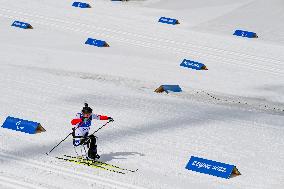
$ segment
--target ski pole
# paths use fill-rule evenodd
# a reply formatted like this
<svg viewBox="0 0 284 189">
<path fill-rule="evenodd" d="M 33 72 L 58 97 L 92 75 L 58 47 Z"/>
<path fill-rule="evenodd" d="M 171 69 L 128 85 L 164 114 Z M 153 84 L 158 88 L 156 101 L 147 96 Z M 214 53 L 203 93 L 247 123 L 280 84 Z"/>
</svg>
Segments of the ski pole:
<svg viewBox="0 0 284 189">
<path fill-rule="evenodd" d="M 109 123 L 114 121 L 109 121 L 103 125 L 91 134 L 92 135 L 97 132 L 108 124 Z M 90 140 L 89 136 L 85 142 L 88 142 Z"/>
<path fill-rule="evenodd" d="M 46 154 L 48 155 L 57 147 L 70 136 L 73 132 L 70 133 L 62 140 L 48 152 Z M 74 133 L 75 131 L 79 126 L 75 128 Z"/>
<path fill-rule="evenodd" d="M 70 133 L 62 140 L 48 152 L 46 154 L 48 155 L 57 147 L 64 141 L 72 134 L 72 132 Z M 113 121 L 109 121 L 103 125 L 94 132 L 92 134 L 96 133 L 98 131 L 104 127 L 109 123 Z M 75 129 L 76 130 L 79 126 Z M 89 140 L 88 138 L 87 142 Z"/>
<path fill-rule="evenodd" d="M 109 121 L 103 125 L 95 131 L 91 134 L 93 134 L 97 132 L 108 124 L 109 123 L 114 121 Z"/>
<path fill-rule="evenodd" d="M 57 147 L 71 135 L 73 133 L 69 133 L 68 135 L 55 146 L 48 152 L 46 154 L 48 155 Z"/>
</svg>

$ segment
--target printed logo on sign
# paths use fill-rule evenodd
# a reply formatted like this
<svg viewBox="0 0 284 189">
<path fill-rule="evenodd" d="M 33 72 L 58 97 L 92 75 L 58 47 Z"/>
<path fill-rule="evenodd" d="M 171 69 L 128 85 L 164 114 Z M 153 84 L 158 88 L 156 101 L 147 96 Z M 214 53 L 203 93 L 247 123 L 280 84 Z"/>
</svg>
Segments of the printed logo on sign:
<svg viewBox="0 0 284 189">
<path fill-rule="evenodd" d="M 21 121 L 18 121 L 16 124 L 18 130 L 20 130 L 21 128 L 21 130 L 25 127 L 20 127 Z"/>
<path fill-rule="evenodd" d="M 160 22 L 168 24 L 173 24 L 171 25 L 179 24 L 178 20 L 177 20 L 173 18 L 162 17 L 159 19 L 159 23 Z"/>
<path fill-rule="evenodd" d="M 200 66 L 197 64 L 195 64 L 193 65 L 199 68 Z"/>
<path fill-rule="evenodd" d="M 184 61 L 185 65 L 189 66 L 194 64 L 191 62 L 189 62 L 185 61 L 185 63 Z"/>
<path fill-rule="evenodd" d="M 213 166 L 209 164 L 208 164 L 201 162 L 195 161 L 191 164 L 194 166 L 199 167 L 197 168 L 202 168 L 211 169 L 212 166 L 212 170 L 215 170 L 221 172 L 226 172 L 226 168 L 219 166 Z"/>
<path fill-rule="evenodd" d="M 218 171 L 226 173 L 224 172 L 226 172 L 226 168 L 219 166 L 213 166 L 212 170 L 217 170 Z"/>
<path fill-rule="evenodd" d="M 12 25 L 13 26 L 19 27 L 22 28 L 26 28 L 24 29 L 29 28 L 29 24 L 27 23 L 16 21 L 14 21 Z"/>
<path fill-rule="evenodd" d="M 19 121 L 15 123 L 17 124 L 15 125 L 19 126 L 21 123 L 21 121 Z"/>
<path fill-rule="evenodd" d="M 21 26 L 21 23 L 17 22 L 14 22 L 14 25 L 19 26 Z"/>
<path fill-rule="evenodd" d="M 193 62 L 187 62 L 186 60 L 185 64 L 188 66 L 194 66 L 199 68 L 200 66 L 200 65 Z"/>
<path fill-rule="evenodd" d="M 196 161 L 195 160 L 192 164 L 193 166 L 197 166 L 199 168 L 203 168 L 203 167 L 207 169 L 210 169 L 211 167 L 211 165 L 204 163 Z"/>
<path fill-rule="evenodd" d="M 167 22 L 168 20 L 166 18 L 162 18 L 161 21 Z"/>
</svg>

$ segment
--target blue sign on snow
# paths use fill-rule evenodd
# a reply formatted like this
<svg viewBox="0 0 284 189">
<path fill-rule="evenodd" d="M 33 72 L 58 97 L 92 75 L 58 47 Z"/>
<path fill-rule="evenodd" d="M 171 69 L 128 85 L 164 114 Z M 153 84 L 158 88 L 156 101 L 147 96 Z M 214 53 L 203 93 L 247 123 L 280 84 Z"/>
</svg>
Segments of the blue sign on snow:
<svg viewBox="0 0 284 189">
<path fill-rule="evenodd" d="M 236 30 L 233 35 L 244 37 L 251 38 L 258 38 L 257 34 L 253 32 L 246 31 L 242 30 Z"/>
<path fill-rule="evenodd" d="M 35 122 L 21 119 L 8 116 L 2 126 L 4 128 L 10 129 L 27 133 L 32 134 L 38 133 L 40 132 L 44 132 L 45 130 L 40 124 L 40 123 Z"/>
<path fill-rule="evenodd" d="M 181 92 L 182 90 L 179 85 L 161 85 L 161 86 L 157 88 L 154 92 L 160 93 L 164 92 L 169 93 L 169 91 L 174 92 Z"/>
<path fill-rule="evenodd" d="M 18 21 L 14 21 L 11 26 L 13 26 L 25 29 L 32 29 L 32 26 L 28 23 L 26 23 Z"/>
<path fill-rule="evenodd" d="M 100 47 L 109 47 L 109 45 L 104 41 L 90 38 L 89 37 L 85 43 L 86 44 L 95 46 Z"/>
<path fill-rule="evenodd" d="M 175 25 L 180 23 L 179 22 L 177 19 L 168 18 L 164 17 L 161 17 L 158 22 L 169 24 Z"/>
<path fill-rule="evenodd" d="M 181 66 L 194 69 L 197 70 L 207 70 L 207 68 L 204 64 L 189 60 L 184 59 L 182 63 L 179 65 Z"/>
<path fill-rule="evenodd" d="M 79 2 L 75 2 L 71 5 L 75 7 L 86 8 L 91 8 L 91 6 L 87 3 Z"/>
<path fill-rule="evenodd" d="M 164 90 L 164 91 L 168 93 L 169 91 L 176 92 L 181 92 L 182 91 L 179 85 L 162 85 L 162 86 Z"/>
<path fill-rule="evenodd" d="M 231 165 L 215 161 L 205 159 L 197 157 L 191 156 L 191 157 L 187 165 L 186 164 L 186 169 L 198 172 L 215 176 L 223 178 L 229 179 L 232 174 L 240 175 L 240 173 L 234 165 Z"/>
</svg>

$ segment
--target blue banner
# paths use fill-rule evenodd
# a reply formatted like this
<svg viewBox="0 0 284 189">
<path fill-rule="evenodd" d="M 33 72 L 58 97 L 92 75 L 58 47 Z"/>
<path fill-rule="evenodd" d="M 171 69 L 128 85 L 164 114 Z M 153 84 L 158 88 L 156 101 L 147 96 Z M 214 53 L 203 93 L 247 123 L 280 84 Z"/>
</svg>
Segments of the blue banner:
<svg viewBox="0 0 284 189">
<path fill-rule="evenodd" d="M 194 69 L 197 70 L 207 70 L 207 68 L 204 64 L 189 60 L 184 59 L 182 63 L 179 65 L 181 66 Z"/>
<path fill-rule="evenodd" d="M 231 173 L 235 174 L 240 175 L 239 171 L 237 169 L 234 165 L 231 165 L 215 161 L 205 159 L 192 156 L 191 157 L 186 167 L 186 169 L 198 172 L 215 176 L 228 179 L 233 174 Z"/>
<path fill-rule="evenodd" d="M 180 23 L 179 22 L 177 19 L 168 18 L 164 17 L 161 17 L 158 22 L 169 24 L 175 25 Z"/>
<path fill-rule="evenodd" d="M 246 31 L 242 30 L 236 30 L 233 35 L 244 37 L 251 38 L 258 38 L 257 34 L 253 32 Z"/>
<path fill-rule="evenodd" d="M 26 132 L 24 133 L 34 134 L 40 132 L 44 132 L 45 130 L 40 124 L 40 123 L 35 122 L 21 119 L 8 116 L 2 126 L 4 128 L 11 129 L 17 131 Z"/>
<path fill-rule="evenodd" d="M 91 6 L 87 3 L 77 2 L 75 2 L 71 5 L 75 7 L 86 8 L 91 8 Z"/>
<path fill-rule="evenodd" d="M 95 46 L 100 47 L 109 47 L 109 45 L 104 41 L 90 38 L 89 37 L 85 43 L 86 44 Z"/>
<path fill-rule="evenodd" d="M 13 26 L 25 29 L 32 29 L 32 26 L 28 23 L 18 21 L 14 21 L 11 26 Z"/>
</svg>

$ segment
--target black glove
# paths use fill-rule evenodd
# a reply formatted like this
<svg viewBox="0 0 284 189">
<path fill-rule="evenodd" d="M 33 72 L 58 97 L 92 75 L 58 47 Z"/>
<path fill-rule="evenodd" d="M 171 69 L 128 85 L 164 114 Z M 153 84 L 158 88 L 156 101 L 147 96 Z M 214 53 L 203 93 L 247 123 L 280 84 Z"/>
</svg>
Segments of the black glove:
<svg viewBox="0 0 284 189">
<path fill-rule="evenodd" d="M 109 122 L 113 122 L 115 120 L 111 117 L 108 117 Z"/>
<path fill-rule="evenodd" d="M 75 132 L 76 128 L 74 126 L 72 129 L 72 135 L 74 139 L 75 137 Z"/>
</svg>

